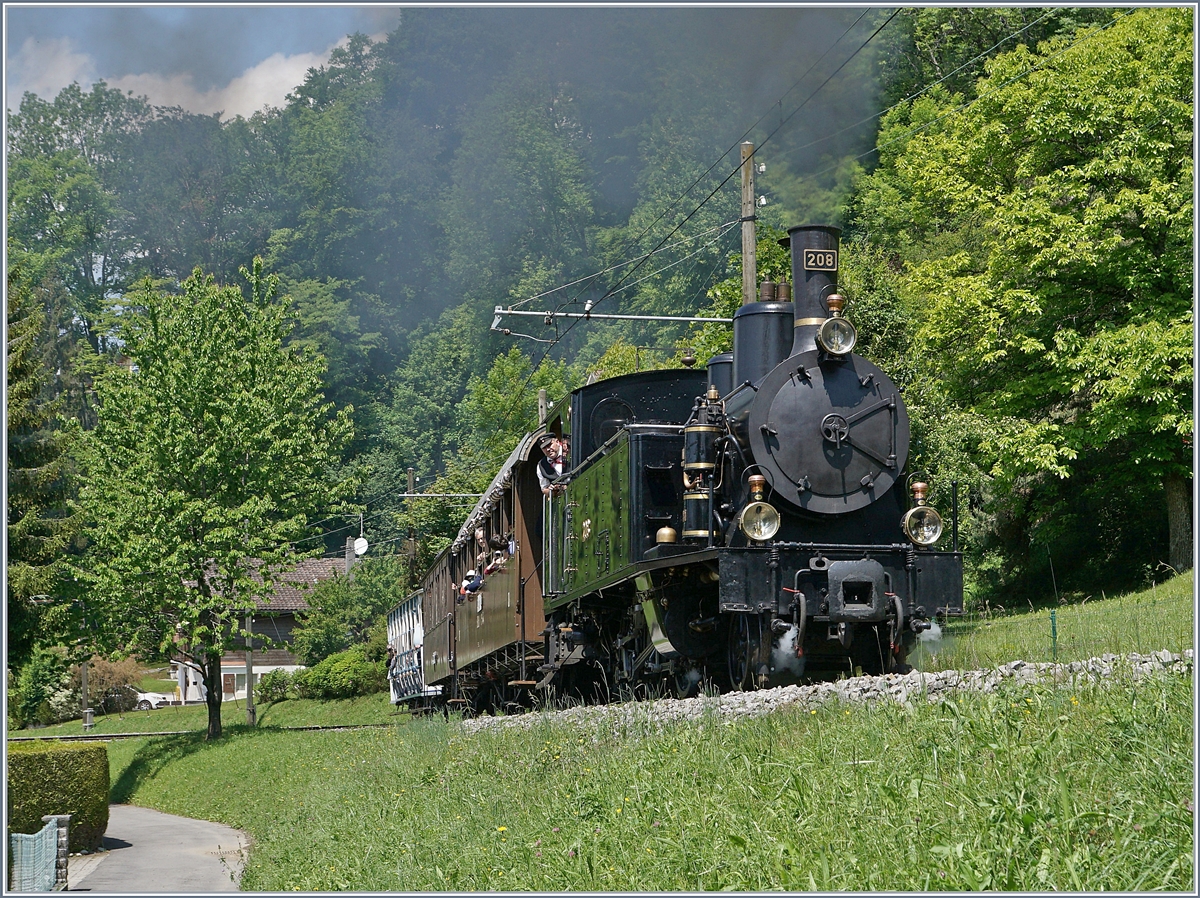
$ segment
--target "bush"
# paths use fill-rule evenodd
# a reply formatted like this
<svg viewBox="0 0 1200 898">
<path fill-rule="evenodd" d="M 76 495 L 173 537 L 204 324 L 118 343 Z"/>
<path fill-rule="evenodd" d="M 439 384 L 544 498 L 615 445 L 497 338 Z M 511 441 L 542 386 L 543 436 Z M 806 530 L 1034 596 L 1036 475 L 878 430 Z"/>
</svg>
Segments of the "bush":
<svg viewBox="0 0 1200 898">
<path fill-rule="evenodd" d="M 7 790 L 8 794 L 7 821 L 9 832 L 34 833 L 44 827 L 42 816 L 52 814 L 71 814 L 69 841 L 71 851 L 93 850 L 99 847 L 108 822 L 110 778 L 106 745 L 96 742 L 63 743 L 50 741 L 8 742 Z"/>
<path fill-rule="evenodd" d="M 262 704 L 284 701 L 289 697 L 289 693 L 292 683 L 292 678 L 287 671 L 279 669 L 266 672 L 260 677 L 255 689 L 255 699 L 257 703 Z"/>
<path fill-rule="evenodd" d="M 61 692 L 68 688 L 70 677 L 67 664 L 62 655 L 52 650 L 42 648 L 35 651 L 28 662 L 22 667 L 17 676 L 16 694 L 9 697 L 11 718 L 19 727 L 35 722 L 47 724 L 56 722 L 56 714 L 50 703 Z M 60 697 L 58 702 L 60 707 L 65 704 Z"/>
<path fill-rule="evenodd" d="M 297 697 L 324 699 L 346 698 L 383 692 L 386 687 L 385 669 L 382 662 L 367 660 L 365 646 L 359 645 L 327 658 L 312 668 L 298 671 L 291 678 Z"/>
</svg>

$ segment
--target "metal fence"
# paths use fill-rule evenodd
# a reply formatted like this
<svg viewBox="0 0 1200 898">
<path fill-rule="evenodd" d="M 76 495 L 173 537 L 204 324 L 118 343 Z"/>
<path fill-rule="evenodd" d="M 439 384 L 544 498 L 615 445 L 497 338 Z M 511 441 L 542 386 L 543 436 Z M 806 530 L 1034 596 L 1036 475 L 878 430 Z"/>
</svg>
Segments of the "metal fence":
<svg viewBox="0 0 1200 898">
<path fill-rule="evenodd" d="M 61 815 L 46 817 L 47 822 L 39 832 L 32 834 L 10 833 L 10 839 L 12 868 L 10 882 L 11 891 L 49 891 L 67 889 L 66 869 L 67 821 Z"/>
</svg>

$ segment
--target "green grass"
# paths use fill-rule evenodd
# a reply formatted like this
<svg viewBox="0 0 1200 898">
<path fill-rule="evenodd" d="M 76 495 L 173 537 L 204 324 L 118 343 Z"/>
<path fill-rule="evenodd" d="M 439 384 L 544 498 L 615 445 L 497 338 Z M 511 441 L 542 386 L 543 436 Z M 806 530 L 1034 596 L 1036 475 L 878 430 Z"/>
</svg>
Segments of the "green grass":
<svg viewBox="0 0 1200 898">
<path fill-rule="evenodd" d="M 141 690 L 148 692 L 164 693 L 169 695 L 175 693 L 178 684 L 172 680 L 155 678 L 148 676 L 142 678 L 138 685 Z"/>
<path fill-rule="evenodd" d="M 324 725 L 331 726 L 394 723 L 397 718 L 385 692 L 374 695 L 334 701 L 293 699 L 261 706 L 256 710 L 259 726 L 272 727 Z M 116 734 L 188 731 L 206 732 L 207 728 L 207 707 L 203 705 L 167 706 L 158 710 L 125 712 L 121 714 L 94 714 L 95 725 L 87 734 L 97 736 Z M 19 735 L 46 737 L 83 734 L 82 721 L 74 720 L 51 726 L 19 731 Z M 231 727 L 247 723 L 244 702 L 226 702 L 222 707 L 222 727 Z"/>
<path fill-rule="evenodd" d="M 922 670 L 989 669 L 1016 659 L 1037 662 L 1082 660 L 1108 653 L 1148 652 L 1166 649 L 1176 652 L 1193 647 L 1194 627 L 1194 575 L 1191 571 L 1146 590 L 1118 597 L 1091 599 L 1084 602 L 1055 608 L 1053 626 L 1050 610 L 1026 611 L 1010 609 L 968 616 L 945 624 L 941 642 L 920 644 L 909 660 Z"/>
<path fill-rule="evenodd" d="M 114 745 L 114 794 L 168 812 L 220 821 L 250 831 L 255 843 L 241 886 L 248 890 L 766 890 L 1192 890 L 1192 692 L 1190 676 L 1168 675 L 1138 682 L 1119 676 L 1106 687 L 1008 686 L 993 695 L 969 695 L 938 705 L 826 706 L 813 712 L 794 709 L 736 722 L 707 718 L 657 730 L 640 710 L 629 720 L 578 727 L 543 718 L 532 728 L 466 734 L 457 722 L 420 718 L 387 729 L 334 732 L 241 731 L 213 746 L 194 736 L 140 740 L 138 746 Z"/>
</svg>

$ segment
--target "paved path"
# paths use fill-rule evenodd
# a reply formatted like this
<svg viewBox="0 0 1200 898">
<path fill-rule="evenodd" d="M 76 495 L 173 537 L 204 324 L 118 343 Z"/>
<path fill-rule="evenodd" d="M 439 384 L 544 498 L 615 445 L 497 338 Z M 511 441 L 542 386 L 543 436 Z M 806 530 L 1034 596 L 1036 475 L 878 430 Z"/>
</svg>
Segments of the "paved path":
<svg viewBox="0 0 1200 898">
<path fill-rule="evenodd" d="M 249 841 L 245 833 L 221 824 L 181 817 L 129 805 L 110 805 L 110 818 L 102 845 L 109 850 L 90 855 L 73 856 L 69 859 L 68 890 L 107 893 L 151 892 L 159 894 L 223 892 L 237 891 Z"/>
</svg>

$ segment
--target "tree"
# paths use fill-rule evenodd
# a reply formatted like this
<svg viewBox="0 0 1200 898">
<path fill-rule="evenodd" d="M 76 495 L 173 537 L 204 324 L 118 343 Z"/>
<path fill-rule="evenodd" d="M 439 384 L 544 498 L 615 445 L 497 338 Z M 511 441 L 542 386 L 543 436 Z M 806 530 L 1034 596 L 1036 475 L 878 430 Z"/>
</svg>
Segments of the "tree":
<svg viewBox="0 0 1200 898">
<path fill-rule="evenodd" d="M 18 265 L 13 264 L 8 270 L 8 340 L 6 346 L 7 380 L 7 551 L 6 606 L 8 665 L 18 669 L 27 659 L 39 634 L 40 616 L 35 600 L 55 593 L 62 570 L 63 556 L 79 526 L 67 507 L 71 489 L 70 468 L 57 418 L 60 403 L 44 399 L 46 377 L 38 351 L 38 338 L 42 330 L 42 309 Z"/>
<path fill-rule="evenodd" d="M 71 302 L 71 314 L 65 322 L 69 337 L 86 338 L 96 350 L 103 339 L 96 326 L 106 295 L 128 283 L 128 268 L 135 253 L 118 226 L 121 213 L 118 195 L 128 169 L 130 141 L 153 115 L 144 97 L 139 99 L 99 82 L 86 93 L 74 82 L 48 102 L 28 93 L 23 97 L 18 113 L 7 115 L 9 158 L 8 207 L 9 253 L 21 260 L 32 283 L 42 285 L 49 277 L 64 285 Z"/>
<path fill-rule="evenodd" d="M 998 509 L 996 534 L 1010 530 L 1011 570 L 1032 570 L 1032 555 L 1055 550 L 1079 558 L 1103 559 L 1107 583 L 1166 556 L 1176 570 L 1190 565 L 1190 521 L 1177 496 L 1186 493 L 1192 431 L 1193 62 L 1191 17 L 1184 10 L 1150 9 L 1114 14 L 1113 24 L 994 57 L 968 106 L 957 96 L 931 94 L 888 115 L 879 142 L 889 147 L 879 171 L 863 183 L 858 202 L 858 225 L 907 264 L 905 286 L 915 312 L 914 351 L 959 408 L 987 422 L 974 451 L 992 481 Z M 1169 523 L 1169 545 L 1148 522 Z"/>
<path fill-rule="evenodd" d="M 987 54 L 1009 52 L 1020 44 L 1032 47 L 1056 35 L 1068 34 L 1080 26 L 1104 21 L 1109 12 L 1103 8 L 973 7 L 927 7 L 901 10 L 898 19 L 883 33 L 877 57 L 884 105 L 890 105 L 911 96 L 935 81 L 944 79 L 947 90 L 971 96 Z"/>
<path fill-rule="evenodd" d="M 353 567 L 351 576 L 335 576 L 318 584 L 307 599 L 309 610 L 301 614 L 299 622 L 293 631 L 293 647 L 301 663 L 311 667 L 329 656 L 357 644 L 366 643 L 381 623 L 385 626 L 387 612 L 404 598 L 408 575 L 406 562 L 395 555 L 373 558 L 365 558 Z"/>
<path fill-rule="evenodd" d="M 236 288 L 220 287 L 197 270 L 183 284 L 183 296 L 171 296 L 144 282 L 124 311 L 120 336 L 132 364 L 103 376 L 97 384 L 102 405 L 96 430 L 79 435 L 83 480 L 80 501 L 86 514 L 92 546 L 81 573 L 89 586 L 88 613 L 109 639 L 108 649 L 151 657 L 179 653 L 201 669 L 207 691 L 209 740 L 221 736 L 221 657 L 244 633 L 239 626 L 259 595 L 269 597 L 273 583 L 298 557 L 289 543 L 304 534 L 307 514 L 336 500 L 342 486 L 330 483 L 329 473 L 350 434 L 348 409 L 333 414 L 321 397 L 321 359 L 284 347 L 289 309 L 277 294 L 277 284 L 257 259 L 246 277 L 249 296 Z"/>
</svg>

